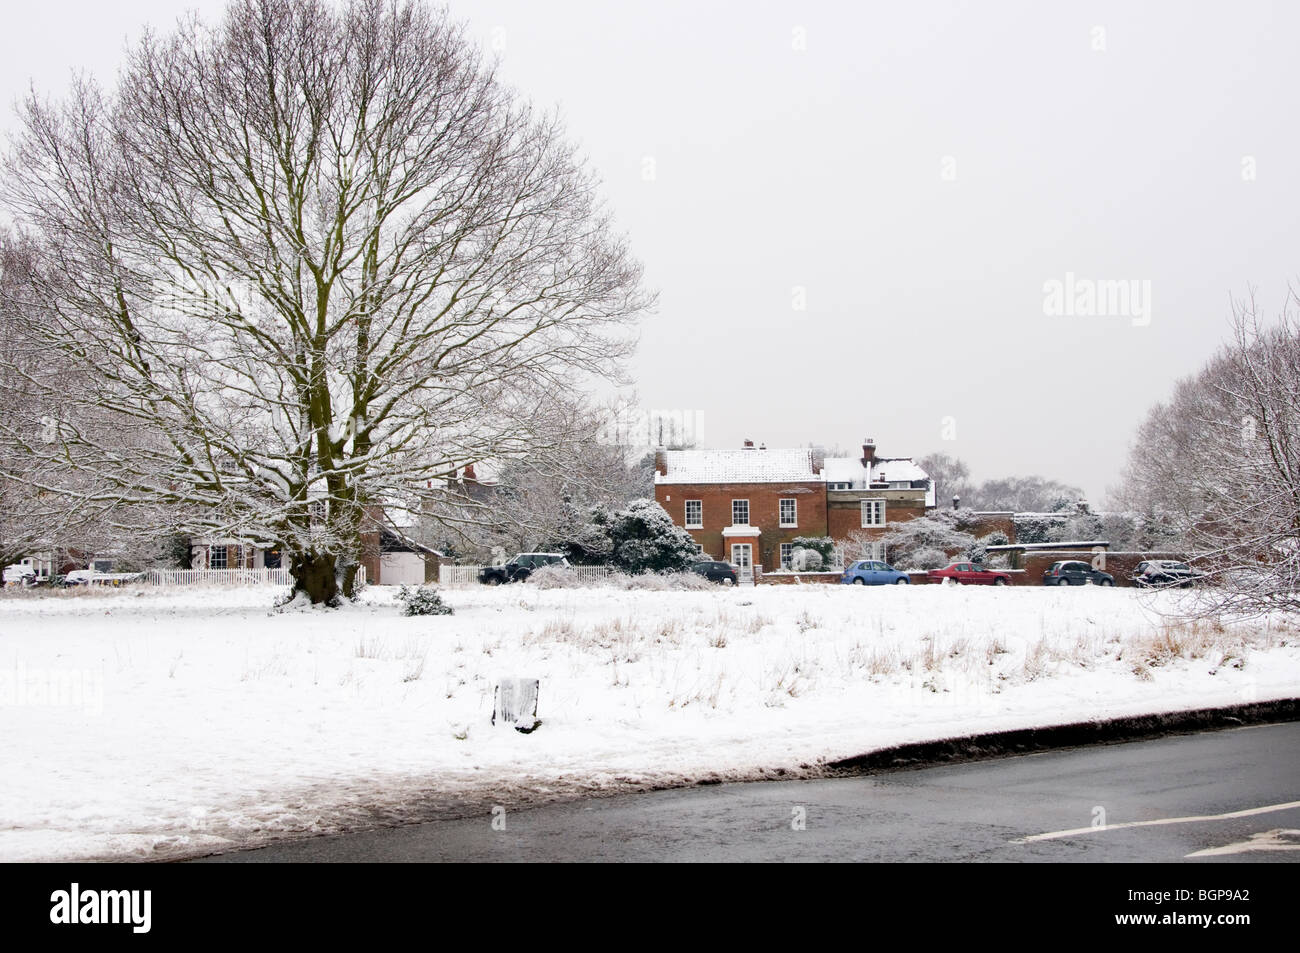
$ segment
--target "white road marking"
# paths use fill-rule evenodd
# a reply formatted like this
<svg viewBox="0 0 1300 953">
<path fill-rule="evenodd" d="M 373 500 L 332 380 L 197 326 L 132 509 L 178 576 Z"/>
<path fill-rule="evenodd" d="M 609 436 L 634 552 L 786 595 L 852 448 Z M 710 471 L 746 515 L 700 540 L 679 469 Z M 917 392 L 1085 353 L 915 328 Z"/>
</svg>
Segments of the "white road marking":
<svg viewBox="0 0 1300 953">
<path fill-rule="evenodd" d="M 1300 851 L 1300 830 L 1290 829 L 1275 829 L 1252 835 L 1249 840 L 1214 848 L 1205 849 L 1188 854 L 1186 857 L 1220 856 L 1255 851 Z"/>
<path fill-rule="evenodd" d="M 1285 803 L 1214 815 L 1194 816 L 1167 818 L 1111 824 L 1036 834 L 1010 841 L 1019 844 L 1091 834 L 1128 828 L 1214 821 L 1248 817 L 1273 812 L 1300 808 L 1300 800 Z"/>
</svg>

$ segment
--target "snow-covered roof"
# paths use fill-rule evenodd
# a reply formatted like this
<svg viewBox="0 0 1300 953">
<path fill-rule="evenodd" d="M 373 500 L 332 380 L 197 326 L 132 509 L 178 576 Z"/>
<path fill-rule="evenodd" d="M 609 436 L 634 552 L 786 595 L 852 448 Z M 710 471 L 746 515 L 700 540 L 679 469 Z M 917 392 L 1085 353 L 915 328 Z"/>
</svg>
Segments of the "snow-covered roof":
<svg viewBox="0 0 1300 953">
<path fill-rule="evenodd" d="M 656 474 L 656 484 L 829 482 L 847 483 L 856 489 L 868 489 L 871 483 L 928 483 L 926 505 L 934 506 L 934 488 L 927 473 L 910 458 L 878 458 L 866 468 L 859 457 L 825 458 L 821 474 L 814 470 L 814 451 L 807 449 L 746 449 L 729 450 L 696 450 L 664 451 L 667 474 Z"/>
<path fill-rule="evenodd" d="M 929 480 L 929 475 L 910 458 L 876 458 L 869 469 L 863 465 L 861 458 L 847 457 L 834 457 L 825 459 L 824 477 L 827 483 L 850 483 L 859 489 L 867 482 L 908 482 Z"/>
<path fill-rule="evenodd" d="M 667 474 L 656 474 L 656 484 L 820 482 L 822 478 L 813 470 L 813 451 L 806 449 L 682 450 L 665 452 Z"/>
</svg>

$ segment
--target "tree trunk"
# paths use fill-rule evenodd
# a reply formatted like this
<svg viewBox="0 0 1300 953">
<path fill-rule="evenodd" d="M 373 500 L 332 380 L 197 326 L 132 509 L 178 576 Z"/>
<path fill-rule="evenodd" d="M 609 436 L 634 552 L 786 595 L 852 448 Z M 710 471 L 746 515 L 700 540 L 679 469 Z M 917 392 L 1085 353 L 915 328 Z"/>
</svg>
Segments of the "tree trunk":
<svg viewBox="0 0 1300 953">
<path fill-rule="evenodd" d="M 293 579 L 293 595 L 304 594 L 308 597 L 313 605 L 322 605 L 336 607 L 341 603 L 344 594 L 340 589 L 336 573 L 337 556 L 323 553 L 311 552 L 294 554 L 291 559 L 290 572 Z M 350 588 L 351 579 L 347 580 Z"/>
</svg>

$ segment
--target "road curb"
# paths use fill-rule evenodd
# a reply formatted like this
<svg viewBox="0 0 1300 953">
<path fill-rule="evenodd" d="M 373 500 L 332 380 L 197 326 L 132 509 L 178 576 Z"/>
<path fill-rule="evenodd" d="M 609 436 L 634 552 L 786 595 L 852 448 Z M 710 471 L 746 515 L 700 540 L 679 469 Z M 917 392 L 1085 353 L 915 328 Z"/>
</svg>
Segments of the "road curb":
<svg viewBox="0 0 1300 953">
<path fill-rule="evenodd" d="M 987 733 L 895 746 L 827 763 L 830 773 L 851 775 L 1000 758 L 1043 751 L 1144 740 L 1165 736 L 1300 720 L 1300 697 L 1263 702 L 1072 723 L 1061 725 Z"/>
</svg>

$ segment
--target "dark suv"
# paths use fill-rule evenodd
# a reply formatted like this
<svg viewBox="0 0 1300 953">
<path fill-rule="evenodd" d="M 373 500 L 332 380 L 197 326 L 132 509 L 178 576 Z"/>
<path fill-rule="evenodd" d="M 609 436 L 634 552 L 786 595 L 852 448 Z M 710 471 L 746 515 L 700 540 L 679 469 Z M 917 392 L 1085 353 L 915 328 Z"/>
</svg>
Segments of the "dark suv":
<svg viewBox="0 0 1300 953">
<path fill-rule="evenodd" d="M 502 566 L 485 567 L 479 574 L 479 583 L 493 585 L 526 580 L 534 570 L 546 566 L 556 565 L 566 567 L 570 566 L 563 554 L 553 553 L 519 553 Z"/>
<path fill-rule="evenodd" d="M 1080 561 L 1057 561 L 1043 575 L 1043 584 L 1048 586 L 1085 585 L 1089 582 L 1101 586 L 1114 586 L 1114 579 L 1112 575 L 1093 568 L 1089 563 Z"/>
<path fill-rule="evenodd" d="M 737 585 L 737 575 L 735 567 L 728 563 L 708 560 L 695 562 L 690 567 L 691 571 L 701 575 L 710 581 L 720 583 L 724 585 Z"/>
</svg>

